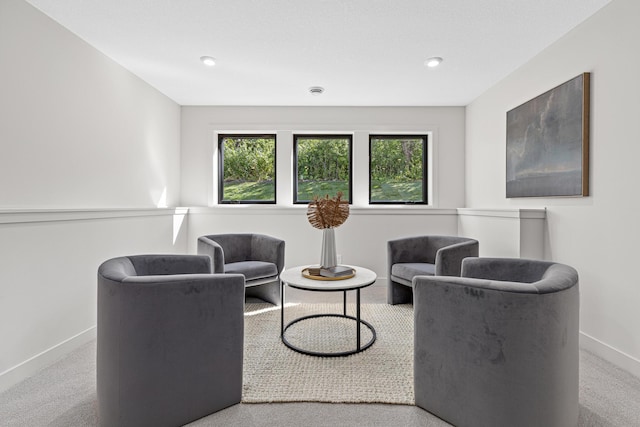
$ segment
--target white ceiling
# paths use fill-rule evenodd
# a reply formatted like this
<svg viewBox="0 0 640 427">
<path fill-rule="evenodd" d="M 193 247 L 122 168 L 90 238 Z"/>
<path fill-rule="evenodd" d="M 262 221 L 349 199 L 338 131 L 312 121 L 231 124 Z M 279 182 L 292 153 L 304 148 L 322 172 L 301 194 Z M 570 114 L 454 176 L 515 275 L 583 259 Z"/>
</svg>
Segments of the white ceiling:
<svg viewBox="0 0 640 427">
<path fill-rule="evenodd" d="M 320 105 L 343 106 L 461 106 L 467 104 L 609 2 L 611 0 L 26 0 L 181 105 Z M 422 65 L 429 56 L 441 56 L 445 61 L 435 70 Z M 199 58 L 203 55 L 214 56 L 218 62 L 214 68 L 204 67 Z M 323 86 L 326 90 L 322 96 L 311 96 L 307 89 L 312 86 Z"/>
</svg>

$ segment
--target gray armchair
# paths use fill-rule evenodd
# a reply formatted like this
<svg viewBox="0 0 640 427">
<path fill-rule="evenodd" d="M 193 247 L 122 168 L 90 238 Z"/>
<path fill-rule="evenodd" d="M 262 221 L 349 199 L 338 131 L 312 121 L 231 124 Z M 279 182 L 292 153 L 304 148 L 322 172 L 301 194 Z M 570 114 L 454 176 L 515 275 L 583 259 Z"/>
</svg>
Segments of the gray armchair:
<svg viewBox="0 0 640 427">
<path fill-rule="evenodd" d="M 245 275 L 246 297 L 256 297 L 276 305 L 280 305 L 280 285 L 279 276 L 284 267 L 285 255 L 285 242 L 277 238 L 261 234 L 226 234 L 208 235 L 199 237 L 197 244 L 197 250 L 198 254 L 208 255 L 212 261 L 214 273 L 240 274 Z"/>
<path fill-rule="evenodd" d="M 471 426 L 480 427 L 543 426 L 547 427 L 576 426 L 578 419 L 578 361 L 579 306 L 578 273 L 567 265 L 535 260 L 484 258 L 466 258 L 462 264 L 462 278 L 417 276 L 414 280 L 414 385 L 416 405 L 459 427 Z"/>
<path fill-rule="evenodd" d="M 422 275 L 430 275 L 459 276 L 460 274 L 462 260 L 467 257 L 478 257 L 479 245 L 477 240 L 462 237 L 450 236 L 434 236 L 420 236 L 404 238 L 388 241 L 387 249 L 388 261 L 388 292 L 387 299 L 389 304 L 396 304 L 409 303 L 413 300 L 412 281 L 415 276 Z"/>
<path fill-rule="evenodd" d="M 172 426 L 183 425 L 241 401 L 244 333 L 244 278 L 240 275 L 211 275 L 210 257 L 191 255 L 141 255 L 115 258 L 104 262 L 98 269 L 97 368 L 97 390 L 99 423 L 103 426 Z"/>
</svg>

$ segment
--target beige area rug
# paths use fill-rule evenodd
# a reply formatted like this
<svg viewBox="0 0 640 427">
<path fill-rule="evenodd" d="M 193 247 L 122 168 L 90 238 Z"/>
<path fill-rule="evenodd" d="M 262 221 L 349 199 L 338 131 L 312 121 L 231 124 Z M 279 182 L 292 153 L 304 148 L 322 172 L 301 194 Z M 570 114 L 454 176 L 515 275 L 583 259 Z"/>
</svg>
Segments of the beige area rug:
<svg viewBox="0 0 640 427">
<path fill-rule="evenodd" d="M 248 304 L 245 310 L 245 338 L 243 403 L 300 402 L 364 403 L 414 404 L 413 375 L 413 311 L 411 305 L 363 304 L 361 308 L 361 318 L 374 326 L 378 338 L 371 347 L 360 353 L 344 357 L 320 357 L 301 354 L 286 347 L 280 339 L 280 308 L 269 304 Z M 289 342 L 299 347 L 316 351 L 344 351 L 355 347 L 355 321 L 336 318 L 315 318 L 296 323 L 287 330 L 286 336 Z M 294 319 L 305 315 L 342 312 L 342 304 L 288 304 L 285 308 L 285 324 Z M 371 339 L 371 333 L 366 326 L 361 326 L 361 341 L 363 345 Z M 355 316 L 355 304 L 348 304 L 348 314 Z"/>
</svg>

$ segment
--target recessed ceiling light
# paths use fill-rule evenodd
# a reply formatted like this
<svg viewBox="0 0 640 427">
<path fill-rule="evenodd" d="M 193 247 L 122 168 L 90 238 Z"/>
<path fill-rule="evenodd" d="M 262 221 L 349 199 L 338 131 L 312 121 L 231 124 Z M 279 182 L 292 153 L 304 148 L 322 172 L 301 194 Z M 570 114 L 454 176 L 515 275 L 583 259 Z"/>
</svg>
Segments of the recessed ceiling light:
<svg viewBox="0 0 640 427">
<path fill-rule="evenodd" d="M 211 67 L 215 66 L 216 62 L 215 58 L 208 56 L 204 56 L 200 57 L 200 59 L 206 66 L 210 66 Z"/>
<path fill-rule="evenodd" d="M 312 95 L 317 96 L 321 95 L 324 91 L 325 89 L 322 87 L 318 86 L 314 86 L 309 88 L 309 91 Z"/>
<path fill-rule="evenodd" d="M 430 68 L 433 68 L 438 66 L 444 60 L 440 57 L 429 57 L 424 63 L 424 65 Z"/>
</svg>

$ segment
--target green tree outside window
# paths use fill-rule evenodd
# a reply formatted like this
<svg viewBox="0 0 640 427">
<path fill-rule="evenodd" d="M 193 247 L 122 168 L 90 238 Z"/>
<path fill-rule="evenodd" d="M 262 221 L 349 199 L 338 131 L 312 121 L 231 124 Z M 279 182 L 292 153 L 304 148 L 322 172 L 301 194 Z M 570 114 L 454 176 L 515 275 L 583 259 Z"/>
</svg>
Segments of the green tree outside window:
<svg viewBox="0 0 640 427">
<path fill-rule="evenodd" d="M 219 203 L 276 203 L 276 184 L 275 180 L 276 158 L 276 135 L 219 135 L 220 176 L 219 195 Z"/>
<path fill-rule="evenodd" d="M 370 135 L 370 203 L 404 204 L 409 203 L 427 203 L 426 183 L 426 136 Z"/>
<path fill-rule="evenodd" d="M 351 155 L 352 135 L 294 135 L 295 166 L 294 177 L 295 184 L 294 203 L 307 203 L 312 200 L 314 195 L 323 196 L 329 194 L 332 198 L 339 190 L 344 194 L 343 199 L 351 201 Z"/>
</svg>

